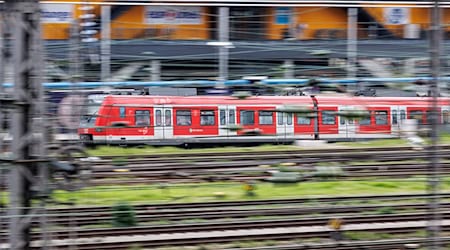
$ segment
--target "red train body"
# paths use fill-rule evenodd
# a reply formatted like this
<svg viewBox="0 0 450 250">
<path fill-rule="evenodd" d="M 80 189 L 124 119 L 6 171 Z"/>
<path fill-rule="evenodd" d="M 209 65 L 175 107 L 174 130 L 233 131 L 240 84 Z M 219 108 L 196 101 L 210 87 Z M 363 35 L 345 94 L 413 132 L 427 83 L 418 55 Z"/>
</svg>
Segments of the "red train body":
<svg viewBox="0 0 450 250">
<path fill-rule="evenodd" d="M 387 138 L 398 137 L 404 120 L 413 118 L 418 120 L 418 124 L 427 124 L 430 116 L 431 98 L 402 98 L 330 96 L 309 97 L 305 96 L 264 96 L 252 97 L 242 100 L 227 96 L 197 96 L 189 97 L 167 96 L 107 96 L 99 107 L 91 108 L 91 114 L 83 118 L 78 133 L 83 142 L 98 144 L 169 144 L 176 145 L 190 143 L 214 143 L 289 142 L 299 139 L 313 139 L 318 137 L 329 140 L 350 140 L 372 138 Z M 281 107 L 297 105 L 310 108 L 318 114 L 311 118 L 290 112 L 277 112 Z M 370 117 L 355 120 L 338 115 L 339 111 L 358 109 L 363 107 L 370 112 Z M 450 99 L 439 98 L 439 123 L 449 123 Z M 230 130 L 231 125 L 240 125 L 242 130 Z"/>
</svg>

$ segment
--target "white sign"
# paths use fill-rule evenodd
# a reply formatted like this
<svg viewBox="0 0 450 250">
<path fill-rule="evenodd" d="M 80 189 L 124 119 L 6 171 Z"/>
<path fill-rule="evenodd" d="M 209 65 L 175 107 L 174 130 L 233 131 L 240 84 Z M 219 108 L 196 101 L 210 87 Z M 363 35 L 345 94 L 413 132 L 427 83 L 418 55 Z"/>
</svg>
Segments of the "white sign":
<svg viewBox="0 0 450 250">
<path fill-rule="evenodd" d="M 71 4 L 40 4 L 41 8 L 41 22 L 46 23 L 69 23 L 72 21 L 73 13 L 73 5 Z"/>
<path fill-rule="evenodd" d="M 400 25 L 407 24 L 409 23 L 410 15 L 409 8 L 390 7 L 388 8 L 384 8 L 384 16 L 385 24 L 392 25 Z"/>
<path fill-rule="evenodd" d="M 201 13 L 202 7 L 174 7 L 152 6 L 147 6 L 145 13 L 145 22 L 149 24 L 202 24 L 202 20 Z"/>
</svg>

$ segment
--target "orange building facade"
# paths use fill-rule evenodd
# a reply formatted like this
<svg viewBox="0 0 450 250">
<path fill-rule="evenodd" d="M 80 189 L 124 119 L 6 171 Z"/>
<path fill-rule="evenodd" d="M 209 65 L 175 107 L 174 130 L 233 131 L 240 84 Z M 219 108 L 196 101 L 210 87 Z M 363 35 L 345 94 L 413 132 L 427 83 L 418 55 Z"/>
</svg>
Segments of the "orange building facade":
<svg viewBox="0 0 450 250">
<path fill-rule="evenodd" d="M 327 8 L 311 7 L 229 7 L 230 40 L 253 40 L 312 39 L 345 39 L 347 32 L 347 8 L 331 7 Z M 158 6 L 111 6 L 111 39 L 153 39 L 176 40 L 212 40 L 217 39 L 217 28 L 218 12 L 216 7 L 199 7 L 193 6 L 180 7 Z M 362 39 L 376 35 L 378 29 L 382 29 L 395 38 L 420 38 L 415 36 L 429 28 L 430 10 L 425 8 L 383 8 L 375 6 L 370 8 L 358 8 L 358 37 Z M 80 9 L 81 5 L 61 4 L 47 4 L 43 6 L 42 30 L 44 39 L 54 40 L 69 39 L 72 25 L 78 25 L 84 21 L 79 17 L 87 12 Z M 89 12 L 94 15 L 93 21 L 97 23 L 93 28 L 98 30 L 98 37 L 100 32 L 101 6 L 91 4 L 92 8 Z M 450 23 L 450 15 L 446 15 L 450 10 L 444 9 L 443 14 L 443 24 Z M 406 37 L 409 31 L 417 34 L 410 37 Z"/>
</svg>

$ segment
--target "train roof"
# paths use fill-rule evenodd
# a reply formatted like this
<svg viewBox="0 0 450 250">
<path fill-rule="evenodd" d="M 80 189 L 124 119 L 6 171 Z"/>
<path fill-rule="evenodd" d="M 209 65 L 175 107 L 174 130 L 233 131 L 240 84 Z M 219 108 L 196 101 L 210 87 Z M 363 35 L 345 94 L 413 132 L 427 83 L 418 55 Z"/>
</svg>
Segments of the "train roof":
<svg viewBox="0 0 450 250">
<path fill-rule="evenodd" d="M 107 96 L 104 101 L 104 105 L 119 105 L 123 104 L 130 105 L 210 105 L 260 105 L 287 104 L 291 105 L 300 104 L 313 104 L 311 96 L 252 96 L 244 99 L 240 99 L 230 96 L 190 96 L 186 97 L 176 96 L 128 96 L 120 95 L 118 96 Z M 432 98 L 422 97 L 356 97 L 345 95 L 337 96 L 316 96 L 319 105 L 356 105 L 369 106 L 384 105 L 427 106 L 431 105 Z M 450 98 L 439 98 L 439 105 L 449 105 Z"/>
</svg>

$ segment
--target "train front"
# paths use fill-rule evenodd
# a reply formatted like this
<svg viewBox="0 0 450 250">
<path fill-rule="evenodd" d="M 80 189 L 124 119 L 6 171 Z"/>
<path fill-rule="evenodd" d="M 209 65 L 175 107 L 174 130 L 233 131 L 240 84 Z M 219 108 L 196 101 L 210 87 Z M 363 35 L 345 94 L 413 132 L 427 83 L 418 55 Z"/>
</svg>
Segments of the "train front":
<svg viewBox="0 0 450 250">
<path fill-rule="evenodd" d="M 103 132 L 105 129 L 98 125 L 98 121 L 99 113 L 102 103 L 106 95 L 91 95 L 86 98 L 85 103 L 80 120 L 78 131 L 79 138 L 82 143 L 87 144 L 94 144 L 98 142 L 100 137 L 104 137 Z"/>
</svg>

